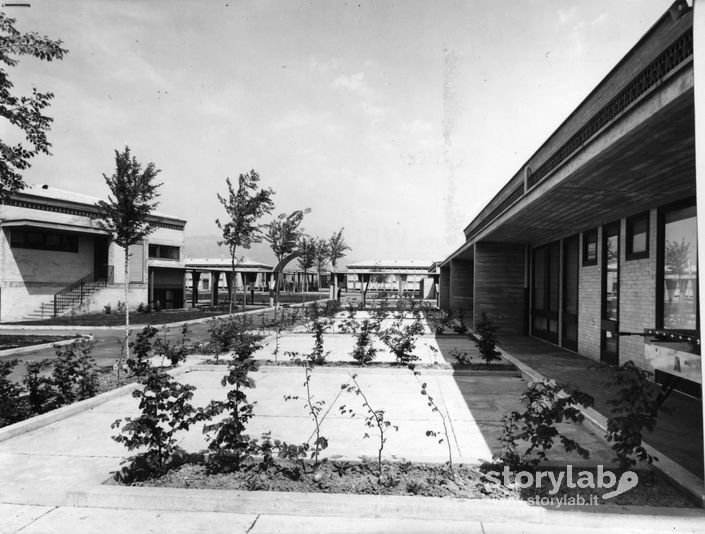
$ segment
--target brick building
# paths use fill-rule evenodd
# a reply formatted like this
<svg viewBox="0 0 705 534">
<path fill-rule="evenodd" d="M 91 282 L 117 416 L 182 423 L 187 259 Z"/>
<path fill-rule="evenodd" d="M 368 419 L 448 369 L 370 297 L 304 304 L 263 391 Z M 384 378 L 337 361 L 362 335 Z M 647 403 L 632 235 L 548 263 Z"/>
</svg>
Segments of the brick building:
<svg viewBox="0 0 705 534">
<path fill-rule="evenodd" d="M 700 376 L 696 215 L 695 122 L 693 49 L 693 11 L 684 1 L 678 1 L 663 15 L 464 229 L 466 242 L 440 264 L 440 306 L 445 309 L 463 309 L 475 324 L 485 312 L 500 326 L 503 334 L 531 335 L 605 363 L 616 364 L 631 360 L 663 377 L 678 376 L 684 389 L 698 395 Z"/>
<path fill-rule="evenodd" d="M 107 304 L 115 309 L 119 301 L 124 300 L 124 253 L 99 226 L 97 220 L 96 198 L 44 186 L 30 185 L 0 205 L 0 322 L 45 318 L 63 314 L 102 311 Z M 142 242 L 130 248 L 129 281 L 130 305 L 135 308 L 139 303 L 159 302 L 162 308 L 178 308 L 184 305 L 184 231 L 186 221 L 156 212 L 151 219 L 157 229 Z"/>
</svg>

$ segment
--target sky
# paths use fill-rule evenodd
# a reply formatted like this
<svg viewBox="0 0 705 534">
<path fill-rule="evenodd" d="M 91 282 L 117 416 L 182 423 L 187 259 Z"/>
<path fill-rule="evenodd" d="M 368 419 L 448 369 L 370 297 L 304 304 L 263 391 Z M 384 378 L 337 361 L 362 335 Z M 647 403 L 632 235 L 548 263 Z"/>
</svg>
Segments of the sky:
<svg viewBox="0 0 705 534">
<path fill-rule="evenodd" d="M 352 259 L 442 260 L 464 241 L 463 229 L 579 103 L 671 5 L 671 0 L 442 0 L 366 1 L 316 0 L 125 1 L 31 0 L 31 7 L 1 7 L 21 31 L 33 31 L 62 41 L 69 52 L 63 60 L 49 63 L 25 57 L 9 74 L 18 92 L 51 91 L 56 95 L 47 113 L 54 119 L 51 131 L 52 155 L 36 157 L 24 180 L 105 198 L 109 194 L 102 176 L 114 170 L 114 150 L 128 146 L 141 163 L 155 162 L 162 182 L 159 210 L 187 220 L 187 238 L 218 234 L 214 219 L 225 216 L 215 194 L 226 192 L 225 179 L 255 169 L 265 185 L 275 190 L 275 214 L 311 207 L 303 226 L 313 236 L 328 237 L 342 226 Z M 0 123 L 1 136 L 12 136 L 9 125 Z"/>
</svg>

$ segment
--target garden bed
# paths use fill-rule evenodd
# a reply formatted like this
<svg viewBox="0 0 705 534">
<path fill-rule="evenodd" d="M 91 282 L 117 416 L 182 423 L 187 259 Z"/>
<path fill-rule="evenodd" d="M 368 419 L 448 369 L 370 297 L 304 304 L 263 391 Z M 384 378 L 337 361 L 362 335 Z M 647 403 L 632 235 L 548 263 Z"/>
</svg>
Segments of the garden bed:
<svg viewBox="0 0 705 534">
<path fill-rule="evenodd" d="M 53 343 L 70 339 L 73 339 L 74 336 L 61 336 L 39 335 L 6 335 L 2 334 L 0 337 L 0 350 L 6 350 L 42 344 Z"/>
<path fill-rule="evenodd" d="M 402 364 L 395 362 L 385 362 L 377 361 L 369 362 L 364 365 L 354 361 L 327 361 L 322 364 L 316 364 L 315 367 L 328 367 L 337 368 L 341 367 L 372 368 L 387 368 L 404 369 L 408 368 L 408 364 Z M 304 360 L 296 360 L 284 359 L 277 361 L 269 360 L 258 360 L 257 364 L 265 366 L 290 367 L 302 367 L 306 365 Z M 422 369 L 449 369 L 452 367 L 445 363 L 431 364 L 419 363 L 415 363 L 413 368 Z M 200 363 L 207 365 L 228 365 L 230 360 L 224 358 L 217 361 L 211 358 Z"/>
<path fill-rule="evenodd" d="M 202 459 L 204 455 L 190 455 L 201 462 L 189 462 L 162 475 L 131 484 L 137 486 L 246 491 L 267 491 L 323 493 L 445 497 L 467 499 L 520 500 L 545 504 L 553 498 L 553 506 L 575 504 L 579 497 L 596 505 L 605 504 L 650 506 L 689 507 L 696 506 L 667 481 L 650 470 L 638 470 L 639 484 L 634 488 L 607 501 L 600 497 L 611 489 L 591 489 L 569 488 L 563 483 L 556 493 L 550 494 L 550 484 L 538 489 L 522 489 L 516 485 L 512 475 L 509 479 L 509 485 L 503 485 L 502 467 L 489 464 L 483 466 L 465 465 L 455 466 L 453 479 L 446 465 L 404 462 L 383 462 L 383 477 L 378 477 L 376 462 L 324 461 L 315 470 L 308 464 L 304 473 L 299 462 L 279 460 L 265 469 L 258 463 L 243 467 L 237 472 L 214 472 Z M 576 481 L 580 472 L 588 471 L 596 478 L 597 468 L 575 468 L 572 479 Z M 567 480 L 566 468 L 541 468 L 542 471 L 553 471 L 558 476 L 561 471 Z M 108 484 L 116 484 L 111 478 Z"/>
<path fill-rule="evenodd" d="M 162 324 L 180 322 L 211 317 L 228 314 L 228 309 L 223 309 L 204 311 L 197 309 L 190 309 L 186 310 L 165 310 L 157 312 L 143 313 L 134 311 L 130 312 L 130 325 Z M 26 321 L 6 324 L 61 326 L 121 326 L 125 324 L 125 314 L 114 312 L 110 314 L 100 313 L 94 313 L 82 315 L 66 316 L 34 321 Z M 248 310 L 258 309 L 254 306 L 248 306 Z"/>
</svg>

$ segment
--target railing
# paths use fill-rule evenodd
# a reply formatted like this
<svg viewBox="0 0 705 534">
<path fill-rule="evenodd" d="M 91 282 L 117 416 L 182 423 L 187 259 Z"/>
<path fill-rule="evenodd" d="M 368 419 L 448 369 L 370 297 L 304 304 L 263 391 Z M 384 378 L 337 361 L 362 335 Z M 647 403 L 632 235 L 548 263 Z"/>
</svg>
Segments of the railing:
<svg viewBox="0 0 705 534">
<path fill-rule="evenodd" d="M 67 308 L 82 304 L 85 298 L 89 296 L 98 288 L 106 286 L 114 281 L 114 266 L 108 265 L 104 265 L 75 282 L 64 288 L 54 295 L 54 317 Z"/>
</svg>

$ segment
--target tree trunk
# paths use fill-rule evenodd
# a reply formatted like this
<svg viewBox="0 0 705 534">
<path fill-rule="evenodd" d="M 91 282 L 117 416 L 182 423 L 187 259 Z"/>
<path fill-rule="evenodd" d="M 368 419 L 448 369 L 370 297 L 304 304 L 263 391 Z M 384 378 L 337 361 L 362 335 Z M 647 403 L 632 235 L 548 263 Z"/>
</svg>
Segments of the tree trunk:
<svg viewBox="0 0 705 534">
<path fill-rule="evenodd" d="M 125 256 L 124 265 L 124 287 L 125 309 L 125 351 L 126 359 L 130 359 L 129 344 L 129 307 L 128 303 L 129 285 L 129 245 L 124 247 Z"/>
<path fill-rule="evenodd" d="M 229 314 L 232 315 L 233 311 L 233 302 L 234 298 L 232 298 L 236 295 L 235 272 L 235 248 L 231 248 L 231 282 L 229 290 Z"/>
</svg>

